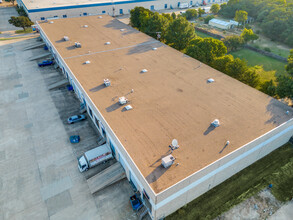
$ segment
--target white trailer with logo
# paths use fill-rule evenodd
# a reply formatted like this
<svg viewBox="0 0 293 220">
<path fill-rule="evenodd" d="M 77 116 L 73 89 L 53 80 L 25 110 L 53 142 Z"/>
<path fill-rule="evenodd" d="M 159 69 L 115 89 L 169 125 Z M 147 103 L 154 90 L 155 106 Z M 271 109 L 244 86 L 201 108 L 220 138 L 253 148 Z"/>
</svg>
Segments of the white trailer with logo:
<svg viewBox="0 0 293 220">
<path fill-rule="evenodd" d="M 78 159 L 78 167 L 81 173 L 82 172 L 89 170 L 88 169 L 93 167 L 101 163 L 113 158 L 113 156 L 110 147 L 106 144 L 100 146 L 86 152 L 79 158 Z"/>
</svg>

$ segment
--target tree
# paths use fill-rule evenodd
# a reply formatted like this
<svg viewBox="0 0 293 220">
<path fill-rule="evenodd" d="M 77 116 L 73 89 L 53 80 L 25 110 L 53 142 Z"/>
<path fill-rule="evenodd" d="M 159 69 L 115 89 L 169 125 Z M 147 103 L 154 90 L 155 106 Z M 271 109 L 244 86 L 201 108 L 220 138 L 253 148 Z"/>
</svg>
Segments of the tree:
<svg viewBox="0 0 293 220">
<path fill-rule="evenodd" d="M 211 64 L 213 60 L 217 57 L 219 57 L 223 56 L 227 53 L 227 49 L 222 41 L 216 39 L 210 38 L 196 38 L 192 40 L 191 40 L 187 48 L 186 49 L 186 54 L 207 64 Z"/>
<path fill-rule="evenodd" d="M 276 92 L 279 97 L 282 98 L 288 97 L 289 98 L 293 98 L 293 81 L 292 77 L 282 75 L 282 76 L 277 77 L 277 81 L 278 83 L 276 88 Z"/>
<path fill-rule="evenodd" d="M 286 68 L 286 70 L 292 77 L 293 75 L 293 49 L 290 50 L 290 55 L 288 57 L 288 63 L 285 68 Z"/>
<path fill-rule="evenodd" d="M 210 11 L 214 14 L 217 14 L 218 13 L 220 9 L 220 5 L 216 4 L 213 4 L 211 7 Z"/>
<path fill-rule="evenodd" d="M 28 16 L 23 7 L 19 7 L 16 9 L 19 15 L 20 16 L 24 16 L 28 17 Z"/>
<path fill-rule="evenodd" d="M 185 18 L 181 17 L 179 17 L 172 21 L 166 29 L 166 30 L 163 37 L 166 41 L 166 43 L 178 50 L 182 50 L 186 48 L 190 40 L 192 39 L 196 36 L 194 28 Z"/>
<path fill-rule="evenodd" d="M 259 85 L 260 79 L 260 77 L 258 73 L 257 72 L 257 68 L 253 67 L 251 67 L 249 68 L 244 72 L 241 75 L 240 74 L 238 79 L 242 82 L 254 88 L 255 88 Z"/>
<path fill-rule="evenodd" d="M 150 16 L 147 22 L 147 24 L 145 28 L 145 33 L 155 38 L 157 38 L 158 32 L 162 32 L 160 34 L 162 37 L 162 34 L 165 30 L 168 25 L 169 22 L 167 18 L 161 15 L 157 12 Z"/>
<path fill-rule="evenodd" d="M 143 17 L 148 16 L 151 14 L 153 14 L 154 13 L 149 10 L 142 7 L 136 7 L 130 11 L 130 25 L 133 27 L 140 29 L 142 25 L 143 19 Z"/>
<path fill-rule="evenodd" d="M 196 9 L 188 9 L 184 14 L 187 20 L 190 20 L 195 18 L 199 15 L 198 14 Z"/>
<path fill-rule="evenodd" d="M 241 34 L 241 36 L 246 44 L 247 42 L 252 41 L 259 39 L 257 38 L 259 37 L 255 34 L 254 34 L 252 29 L 247 29 L 245 28 Z"/>
<path fill-rule="evenodd" d="M 233 60 L 233 62 L 228 63 L 227 68 L 227 72 L 225 73 L 232 77 L 238 79 L 240 79 L 243 74 L 245 74 L 245 73 L 248 69 L 246 62 L 238 58 L 237 58 Z"/>
<path fill-rule="evenodd" d="M 261 83 L 260 90 L 260 91 L 264 92 L 266 94 L 271 96 L 275 96 L 276 94 L 276 87 L 274 82 L 272 81 L 274 80 L 269 80 L 271 81 L 265 81 L 262 85 Z"/>
<path fill-rule="evenodd" d="M 227 37 L 223 39 L 223 43 L 224 43 L 228 50 L 229 51 L 234 51 L 238 49 L 239 47 L 243 46 L 244 42 L 243 38 L 239 36 L 233 35 L 231 36 L 227 36 Z"/>
<path fill-rule="evenodd" d="M 199 7 L 198 12 L 199 17 L 201 17 L 204 13 L 205 15 L 205 10 L 200 8 Z"/>
<path fill-rule="evenodd" d="M 214 16 L 212 15 L 208 15 L 210 16 L 206 16 L 204 19 L 204 23 L 207 24 L 208 24 L 210 20 L 214 18 Z"/>
<path fill-rule="evenodd" d="M 173 19 L 176 19 L 176 15 L 173 11 L 171 15 Z"/>
<path fill-rule="evenodd" d="M 240 24 L 244 24 L 244 23 L 247 19 L 248 18 L 248 14 L 247 12 L 242 10 L 237 10 L 239 11 L 236 11 L 234 20 L 240 23 Z"/>
<path fill-rule="evenodd" d="M 220 57 L 216 57 L 213 61 L 211 66 L 216 69 L 224 73 L 228 72 L 227 71 L 227 68 L 228 64 L 234 61 L 234 57 L 233 56 L 229 54 L 230 55 L 225 55 Z"/>
<path fill-rule="evenodd" d="M 8 21 L 8 22 L 16 27 L 22 27 L 24 30 L 25 31 L 27 27 L 29 27 L 35 23 L 31 22 L 29 18 L 24 16 L 14 17 L 13 15 Z"/>
</svg>

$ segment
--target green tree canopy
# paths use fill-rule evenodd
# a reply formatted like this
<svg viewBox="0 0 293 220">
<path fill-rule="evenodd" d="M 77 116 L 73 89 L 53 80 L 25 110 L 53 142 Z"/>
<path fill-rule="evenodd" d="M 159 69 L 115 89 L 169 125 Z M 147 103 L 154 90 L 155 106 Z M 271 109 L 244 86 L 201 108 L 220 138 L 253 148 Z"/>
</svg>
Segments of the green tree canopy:
<svg viewBox="0 0 293 220">
<path fill-rule="evenodd" d="M 191 39 L 192 39 L 196 36 L 194 28 L 184 17 L 180 17 L 173 20 L 166 29 L 164 36 L 163 36 L 167 44 L 168 44 L 178 50 L 182 50 L 186 48 Z"/>
<path fill-rule="evenodd" d="M 158 32 L 162 32 L 159 34 L 162 36 L 167 26 L 168 26 L 169 20 L 165 17 L 161 15 L 157 12 L 152 15 L 150 15 L 149 20 L 148 18 L 147 24 L 144 31 L 145 31 L 145 33 L 155 38 L 157 38 L 157 36 Z"/>
<path fill-rule="evenodd" d="M 29 27 L 35 23 L 31 22 L 29 18 L 24 16 L 14 17 L 13 15 L 8 21 L 8 22 L 16 27 L 21 27 L 25 30 L 28 26 Z"/>
<path fill-rule="evenodd" d="M 289 98 L 293 98 L 293 81 L 292 77 L 282 75 L 282 76 L 277 77 L 277 80 L 278 84 L 276 88 L 276 92 L 279 97 L 282 98 L 288 97 Z"/>
<path fill-rule="evenodd" d="M 238 58 L 237 58 L 233 60 L 233 62 L 228 63 L 227 68 L 227 72 L 225 73 L 232 77 L 238 79 L 240 79 L 242 75 L 244 75 L 248 69 L 246 62 Z"/>
<path fill-rule="evenodd" d="M 271 81 L 265 81 L 265 82 L 261 84 L 260 88 L 260 92 L 261 91 L 271 96 L 275 96 L 276 94 L 276 86 L 274 82 L 272 81 L 274 80 L 269 80 Z"/>
<path fill-rule="evenodd" d="M 192 40 L 191 40 L 186 50 L 186 53 L 190 56 L 203 62 L 210 65 L 215 58 L 224 56 L 227 52 L 227 49 L 223 42 L 219 40 L 211 38 L 196 38 Z"/>
<path fill-rule="evenodd" d="M 140 30 L 144 24 L 142 23 L 145 22 L 144 16 L 145 17 L 147 17 L 154 13 L 153 12 L 149 10 L 144 8 L 145 7 L 136 7 L 130 11 L 130 24 L 131 26 L 139 29 Z"/>
<path fill-rule="evenodd" d="M 205 10 L 200 8 L 198 8 L 198 14 L 200 18 L 203 14 L 205 14 Z"/>
<path fill-rule="evenodd" d="M 286 65 L 286 69 L 288 73 L 292 76 L 293 76 L 293 49 L 290 50 L 290 55 L 288 57 L 288 64 Z"/>
<path fill-rule="evenodd" d="M 184 14 L 187 20 L 190 20 L 195 18 L 199 15 L 198 14 L 196 9 L 188 9 Z"/>
<path fill-rule="evenodd" d="M 229 54 L 230 55 L 225 55 L 220 57 L 216 57 L 213 61 L 212 63 L 212 67 L 222 72 L 226 73 L 227 71 L 227 67 L 229 63 L 233 62 L 234 58 L 233 56 Z"/>
<path fill-rule="evenodd" d="M 234 51 L 238 49 L 239 47 L 243 46 L 244 42 L 243 38 L 240 36 L 234 35 L 230 35 L 232 36 L 227 36 L 227 37 L 223 39 L 223 43 L 224 43 L 228 50 L 229 51 Z"/>
<path fill-rule="evenodd" d="M 257 38 L 259 37 L 255 34 L 254 34 L 252 29 L 247 29 L 245 28 L 241 34 L 241 36 L 246 44 L 247 42 L 252 41 L 259 39 Z"/>
<path fill-rule="evenodd" d="M 207 24 L 208 24 L 210 20 L 214 18 L 214 16 L 213 15 L 209 15 L 204 18 L 204 23 Z"/>
<path fill-rule="evenodd" d="M 247 19 L 248 18 L 248 14 L 247 12 L 242 10 L 237 10 L 239 11 L 236 11 L 234 20 L 240 23 L 240 24 L 244 24 L 244 23 Z"/>
<path fill-rule="evenodd" d="M 220 5 L 216 4 L 213 4 L 211 7 L 210 11 L 215 14 L 217 14 L 218 13 L 220 9 Z"/>
</svg>

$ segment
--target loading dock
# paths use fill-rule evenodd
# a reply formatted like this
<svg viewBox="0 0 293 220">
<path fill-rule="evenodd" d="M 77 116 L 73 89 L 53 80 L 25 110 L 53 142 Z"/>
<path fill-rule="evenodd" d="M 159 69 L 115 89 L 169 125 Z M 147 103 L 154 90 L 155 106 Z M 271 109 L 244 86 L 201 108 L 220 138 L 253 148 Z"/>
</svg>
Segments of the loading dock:
<svg viewBox="0 0 293 220">
<path fill-rule="evenodd" d="M 88 185 L 91 192 L 93 194 L 117 182 L 125 178 L 126 176 L 125 172 L 123 168 L 119 162 L 116 162 L 116 163 L 105 169 L 99 173 L 92 177 L 87 180 Z"/>
</svg>

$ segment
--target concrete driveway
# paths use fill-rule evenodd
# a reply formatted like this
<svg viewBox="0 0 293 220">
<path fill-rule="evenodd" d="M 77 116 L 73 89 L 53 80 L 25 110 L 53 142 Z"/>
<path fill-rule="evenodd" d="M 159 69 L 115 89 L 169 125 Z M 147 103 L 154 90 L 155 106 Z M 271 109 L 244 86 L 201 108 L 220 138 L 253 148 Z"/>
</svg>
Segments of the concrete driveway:
<svg viewBox="0 0 293 220">
<path fill-rule="evenodd" d="M 0 120 L 1 124 L 0 137 L 0 220 L 13 219 L 50 219 L 55 220 L 60 219 L 137 219 L 129 202 L 129 196 L 133 194 L 130 184 L 125 180 L 117 183 L 94 195 L 90 193 L 85 176 L 78 171 L 76 156 L 82 153 L 80 149 L 70 143 L 68 139 L 69 135 L 78 131 L 79 126 L 84 129 L 90 129 L 89 121 L 73 127 L 68 127 L 64 120 L 66 116 L 75 113 L 60 107 L 67 99 L 67 91 L 61 90 L 51 91 L 47 90 L 48 83 L 60 78 L 59 73 L 52 67 L 38 68 L 36 61 L 27 61 L 30 57 L 46 52 L 41 48 L 33 50 L 23 51 L 23 48 L 36 43 L 36 38 L 33 39 L 23 39 L 4 41 L 0 41 Z M 81 133 L 86 141 L 86 147 L 90 147 L 97 134 L 92 130 L 88 130 L 89 134 Z M 74 95 L 69 93 L 69 99 L 74 102 Z M 60 106 L 56 105 L 58 98 Z"/>
<path fill-rule="evenodd" d="M 0 7 L 0 32 L 14 30 L 20 30 L 23 28 L 19 28 L 14 26 L 10 24 L 9 24 L 8 20 L 9 20 L 11 16 L 19 16 L 15 8 L 16 7 Z M 1 34 L 0 36 L 1 38 Z"/>
</svg>

